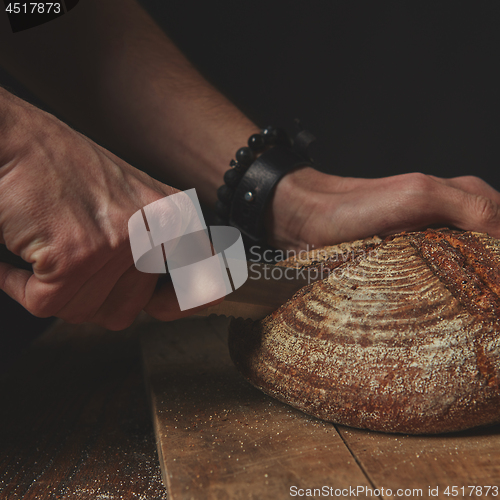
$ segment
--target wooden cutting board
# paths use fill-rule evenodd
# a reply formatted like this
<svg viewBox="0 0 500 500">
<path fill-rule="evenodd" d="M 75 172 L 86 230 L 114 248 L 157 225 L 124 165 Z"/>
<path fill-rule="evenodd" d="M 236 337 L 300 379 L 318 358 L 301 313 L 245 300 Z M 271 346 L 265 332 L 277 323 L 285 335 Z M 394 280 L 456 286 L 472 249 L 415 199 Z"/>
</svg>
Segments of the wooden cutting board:
<svg viewBox="0 0 500 500">
<path fill-rule="evenodd" d="M 485 496 L 487 486 L 500 486 L 500 426 L 441 436 L 412 436 L 383 434 L 331 425 L 307 416 L 263 394 L 245 381 L 234 368 L 227 350 L 227 318 L 213 316 L 208 318 L 188 319 L 163 324 L 154 322 L 143 325 L 142 345 L 145 373 L 150 394 L 161 469 L 170 499 L 288 499 L 293 492 L 307 494 L 307 489 L 317 497 L 327 491 L 334 497 L 356 490 L 358 498 L 396 498 L 397 489 L 419 498 L 495 498 L 493 489 Z M 482 487 L 482 495 L 475 489 L 470 497 L 471 486 Z"/>
</svg>

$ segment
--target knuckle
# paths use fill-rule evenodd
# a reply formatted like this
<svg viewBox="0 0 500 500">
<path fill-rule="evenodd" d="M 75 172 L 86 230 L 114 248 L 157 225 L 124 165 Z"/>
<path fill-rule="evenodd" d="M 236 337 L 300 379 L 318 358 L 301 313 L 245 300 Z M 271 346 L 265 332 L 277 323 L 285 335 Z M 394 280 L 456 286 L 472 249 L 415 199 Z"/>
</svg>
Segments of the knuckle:
<svg viewBox="0 0 500 500">
<path fill-rule="evenodd" d="M 498 221 L 499 215 L 499 206 L 494 202 L 490 199 L 484 196 L 477 196 L 474 200 L 475 207 L 474 208 L 477 215 L 481 224 L 488 225 Z"/>
<path fill-rule="evenodd" d="M 413 172 L 415 173 L 404 174 L 401 180 L 403 184 L 402 187 L 407 195 L 411 195 L 413 196 L 428 192 L 432 190 L 435 182 L 431 177 L 425 174 L 418 172 Z"/>
<path fill-rule="evenodd" d="M 467 175 L 463 176 L 460 176 L 456 178 L 464 181 L 475 182 L 482 180 L 479 177 L 471 175 Z"/>
<path fill-rule="evenodd" d="M 460 176 L 453 179 L 457 181 L 460 181 L 461 184 L 466 184 L 466 185 L 474 187 L 479 186 L 483 186 L 485 183 L 482 179 L 476 176 L 468 175 L 464 176 Z"/>
<path fill-rule="evenodd" d="M 50 275 L 56 275 L 56 271 L 59 264 L 59 267 L 63 261 L 63 259 L 58 260 L 55 252 L 50 248 L 50 247 L 46 247 L 42 249 L 36 249 L 27 254 L 23 256 L 26 260 L 33 262 L 33 267 L 37 274 L 45 276 Z"/>
<path fill-rule="evenodd" d="M 432 195 L 435 185 L 435 181 L 433 181 L 431 177 L 421 173 L 413 173 L 403 175 L 400 181 L 400 185 L 396 187 L 400 194 L 399 200 L 400 204 L 399 209 L 400 209 L 399 216 L 403 217 L 407 212 L 412 214 L 428 210 L 429 207 L 432 203 Z"/>
<path fill-rule="evenodd" d="M 465 176 L 456 177 L 451 179 L 451 185 L 457 188 L 473 194 L 480 195 L 484 190 L 488 188 L 488 184 L 483 180 L 476 176 L 469 175 Z"/>
</svg>

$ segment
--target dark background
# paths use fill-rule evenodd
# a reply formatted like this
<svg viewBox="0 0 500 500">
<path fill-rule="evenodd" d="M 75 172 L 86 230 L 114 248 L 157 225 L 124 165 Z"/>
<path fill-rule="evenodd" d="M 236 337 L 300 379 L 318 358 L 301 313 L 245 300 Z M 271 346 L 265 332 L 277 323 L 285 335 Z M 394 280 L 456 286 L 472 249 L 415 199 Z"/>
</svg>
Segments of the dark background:
<svg viewBox="0 0 500 500">
<path fill-rule="evenodd" d="M 229 97 L 258 124 L 283 126 L 293 133 L 295 117 L 319 138 L 312 151 L 320 169 L 339 175 L 377 177 L 416 171 L 442 176 L 477 175 L 500 190 L 499 110 L 500 1 L 494 0 L 481 2 L 361 1 L 260 1 L 140 0 L 144 6 L 207 78 Z M 2 327 L 0 359 L 10 359 L 19 346 L 6 346 L 12 331 Z M 0 82 L 12 88 L 20 95 L 36 103 L 36 99 L 5 74 L 0 72 Z M 36 328 L 32 322 L 25 326 L 17 317 L 15 335 L 26 339 Z M 3 324 L 15 306 L 0 304 L 4 309 Z"/>
<path fill-rule="evenodd" d="M 293 119 L 298 118 L 318 137 L 314 155 L 324 170 L 341 175 L 375 177 L 418 171 L 443 176 L 476 174 L 500 189 L 498 133 L 499 121 L 500 2 L 342 1 L 237 1 L 223 0 L 218 2 L 142 0 L 143 4 L 204 74 L 259 125 L 278 124 L 293 130 Z"/>
</svg>

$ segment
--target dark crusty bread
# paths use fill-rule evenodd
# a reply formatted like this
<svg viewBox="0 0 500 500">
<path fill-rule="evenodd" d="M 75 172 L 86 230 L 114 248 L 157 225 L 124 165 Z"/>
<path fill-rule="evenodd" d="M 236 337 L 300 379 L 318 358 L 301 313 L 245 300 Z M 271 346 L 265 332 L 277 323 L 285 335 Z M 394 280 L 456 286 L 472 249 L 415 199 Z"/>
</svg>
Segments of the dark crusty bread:
<svg viewBox="0 0 500 500">
<path fill-rule="evenodd" d="M 374 239 L 345 244 L 284 262 L 285 266 L 296 267 L 324 266 L 334 270 L 328 278 L 305 287 L 271 315 L 259 322 L 235 320 L 230 325 L 229 347 L 233 361 L 244 376 L 261 390 L 307 413 L 332 422 L 380 431 L 410 433 L 434 433 L 455 431 L 500 421 L 500 241 L 479 233 L 445 230 L 397 234 L 384 240 Z"/>
</svg>

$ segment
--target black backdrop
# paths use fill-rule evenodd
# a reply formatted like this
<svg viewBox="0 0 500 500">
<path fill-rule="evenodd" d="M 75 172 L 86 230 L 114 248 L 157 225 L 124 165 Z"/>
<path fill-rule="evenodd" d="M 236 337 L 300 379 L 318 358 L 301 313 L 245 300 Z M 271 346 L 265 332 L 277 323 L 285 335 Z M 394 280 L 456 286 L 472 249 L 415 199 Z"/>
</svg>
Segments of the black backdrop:
<svg viewBox="0 0 500 500">
<path fill-rule="evenodd" d="M 446 177 L 471 174 L 480 176 L 500 190 L 499 103 L 500 2 L 493 0 L 481 2 L 430 2 L 397 0 L 389 1 L 220 0 L 213 2 L 194 0 L 140 0 L 144 6 L 208 79 L 227 95 L 259 125 L 275 124 L 293 130 L 293 120 L 297 118 L 318 137 L 313 153 L 322 170 L 341 175 L 375 177 L 418 171 Z M 28 317 L 23 323 L 21 308 L 0 298 L 0 312 L 3 328 L 0 337 L 0 366 L 39 328 L 47 324 Z M 36 103 L 36 99 L 20 87 L 4 73 L 0 72 L 0 82 Z M 9 318 L 14 321 L 9 329 Z"/>
<path fill-rule="evenodd" d="M 220 0 L 214 3 L 191 0 L 140 0 L 143 5 L 203 73 L 210 80 L 260 125 L 278 124 L 293 131 L 293 120 L 297 118 L 319 138 L 313 153 L 323 170 L 342 175 L 374 177 L 417 171 L 443 176 L 478 175 L 500 190 L 499 103 L 500 75 L 500 2 L 493 0 L 482 2 L 363 1 L 303 1 Z"/>
<path fill-rule="evenodd" d="M 461 175 L 478 175 L 500 190 L 500 149 L 498 142 L 500 127 L 500 1 L 490 0 L 481 2 L 348 0 L 219 0 L 212 2 L 197 0 L 139 0 L 203 74 L 259 125 L 280 125 L 293 132 L 296 117 L 319 138 L 312 151 L 320 169 L 341 175 L 376 177 L 418 171 L 446 177 Z M 31 101 L 38 101 L 0 69 L 0 82 Z"/>
</svg>

